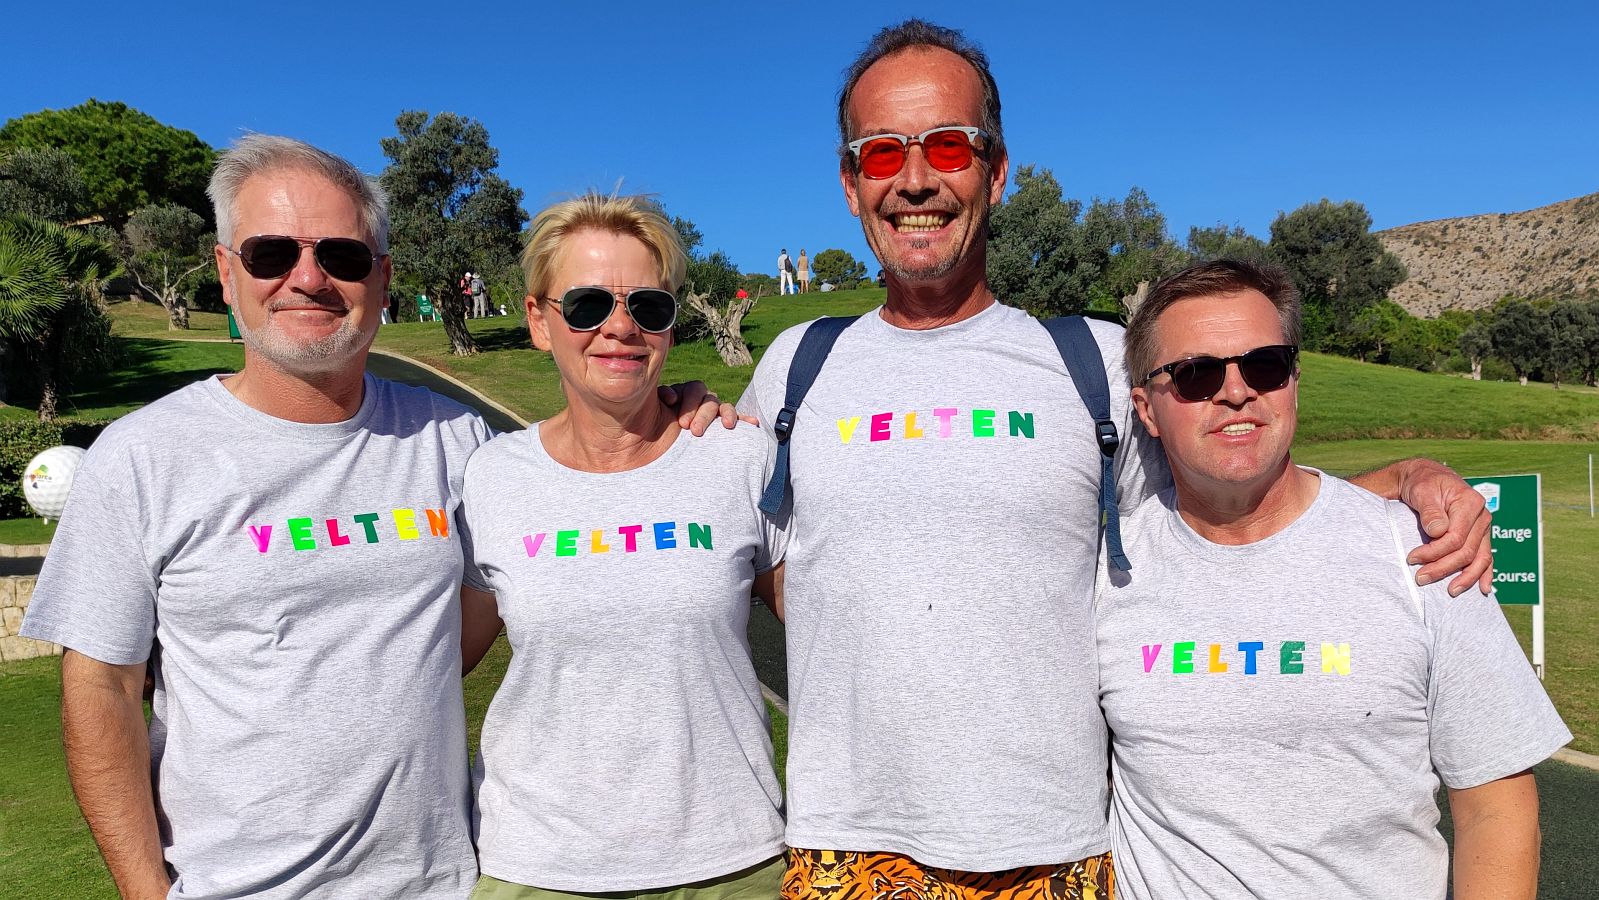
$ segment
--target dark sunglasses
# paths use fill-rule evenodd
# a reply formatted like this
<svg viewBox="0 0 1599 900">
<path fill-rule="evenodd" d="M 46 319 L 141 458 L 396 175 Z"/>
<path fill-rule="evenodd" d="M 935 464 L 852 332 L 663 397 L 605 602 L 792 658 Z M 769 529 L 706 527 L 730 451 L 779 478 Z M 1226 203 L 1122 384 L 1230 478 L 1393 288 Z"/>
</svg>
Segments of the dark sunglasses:
<svg viewBox="0 0 1599 900">
<path fill-rule="evenodd" d="M 972 142 L 980 137 L 987 143 L 988 135 L 983 130 L 970 126 L 944 126 L 931 129 L 915 136 L 890 133 L 867 136 L 848 143 L 848 149 L 855 156 L 859 169 L 869 179 L 884 179 L 892 177 L 902 169 L 912 144 L 921 144 L 928 165 L 939 171 L 949 173 L 961 171 L 970 166 L 974 156 L 979 152 Z"/>
<path fill-rule="evenodd" d="M 569 329 L 580 332 L 596 330 L 612 315 L 618 302 L 623 303 L 629 315 L 640 330 L 656 334 L 665 332 L 672 328 L 676 319 L 678 307 L 676 296 L 666 290 L 650 287 L 627 287 L 620 297 L 609 288 L 598 286 L 576 286 L 567 290 L 559 299 L 545 298 L 550 302 L 559 302 L 562 315 Z"/>
<path fill-rule="evenodd" d="M 334 237 L 315 238 L 274 235 L 257 235 L 244 240 L 236 251 L 231 248 L 223 248 L 238 256 L 249 274 L 258 279 L 276 279 L 288 274 L 298 262 L 303 247 L 311 246 L 315 260 L 327 275 L 340 281 L 359 282 L 370 276 L 374 263 L 384 255 L 375 253 L 363 242 L 352 238 Z"/>
<path fill-rule="evenodd" d="M 1198 402 L 1210 400 L 1225 384 L 1227 366 L 1235 362 L 1245 383 L 1256 392 L 1269 392 L 1283 387 L 1293 374 L 1299 348 L 1294 345 L 1273 345 L 1256 348 L 1240 355 L 1223 358 L 1211 356 L 1196 356 L 1164 365 L 1149 373 L 1144 380 L 1145 384 L 1163 372 L 1171 376 L 1173 389 L 1180 399 L 1190 402 Z"/>
</svg>

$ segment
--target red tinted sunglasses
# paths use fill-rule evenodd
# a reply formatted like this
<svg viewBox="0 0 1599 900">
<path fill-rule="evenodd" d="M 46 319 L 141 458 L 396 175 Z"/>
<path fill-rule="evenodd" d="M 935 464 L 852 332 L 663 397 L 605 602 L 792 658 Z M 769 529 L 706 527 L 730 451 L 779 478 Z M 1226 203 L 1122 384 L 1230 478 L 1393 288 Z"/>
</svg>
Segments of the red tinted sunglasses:
<svg viewBox="0 0 1599 900">
<path fill-rule="evenodd" d="M 928 164 L 936 170 L 948 173 L 961 171 L 970 166 L 974 156 L 981 151 L 972 142 L 980 137 L 986 143 L 990 137 L 984 130 L 972 126 L 941 126 L 914 136 L 891 133 L 872 135 L 849 142 L 847 146 L 856 159 L 859 169 L 868 179 L 890 179 L 902 169 L 912 144 L 921 145 Z"/>
</svg>

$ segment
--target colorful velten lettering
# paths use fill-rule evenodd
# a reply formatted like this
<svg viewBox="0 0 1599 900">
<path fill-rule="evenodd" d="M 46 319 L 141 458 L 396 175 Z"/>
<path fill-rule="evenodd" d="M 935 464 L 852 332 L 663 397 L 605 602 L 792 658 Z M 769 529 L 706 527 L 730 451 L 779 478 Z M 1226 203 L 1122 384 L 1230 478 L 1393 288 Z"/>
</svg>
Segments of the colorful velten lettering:
<svg viewBox="0 0 1599 900">
<path fill-rule="evenodd" d="M 1337 644 L 1322 642 L 1321 648 L 1322 672 L 1330 674 L 1335 671 L 1339 674 L 1346 676 L 1350 674 L 1351 654 L 1350 644 L 1346 642 Z"/>
<path fill-rule="evenodd" d="M 1263 642 L 1257 641 L 1249 641 L 1247 642 L 1239 642 L 1238 647 L 1239 651 L 1245 655 L 1244 675 L 1258 675 L 1257 660 L 1257 653 L 1263 649 Z"/>
<path fill-rule="evenodd" d="M 309 518 L 297 517 L 287 520 L 287 526 L 292 544 L 295 550 L 299 551 L 316 549 L 316 544 L 312 536 L 311 531 L 313 520 Z"/>
<path fill-rule="evenodd" d="M 1303 674 L 1302 656 L 1305 645 L 1305 641 L 1286 641 L 1281 643 L 1280 652 L 1280 674 Z"/>
<path fill-rule="evenodd" d="M 1195 642 L 1186 641 L 1184 642 L 1176 642 L 1172 645 L 1173 663 L 1173 674 L 1187 674 L 1193 672 L 1193 662 L 1192 658 Z"/>
</svg>

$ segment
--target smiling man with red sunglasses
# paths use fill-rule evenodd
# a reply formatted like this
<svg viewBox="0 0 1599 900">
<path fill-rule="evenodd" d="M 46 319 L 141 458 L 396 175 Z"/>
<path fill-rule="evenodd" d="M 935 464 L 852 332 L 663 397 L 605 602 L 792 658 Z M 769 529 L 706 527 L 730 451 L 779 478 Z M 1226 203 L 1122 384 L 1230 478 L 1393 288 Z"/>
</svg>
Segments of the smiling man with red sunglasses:
<svg viewBox="0 0 1599 900">
<path fill-rule="evenodd" d="M 1538 800 L 1530 769 L 1571 739 L 1491 596 L 1451 597 L 1440 582 L 1417 588 L 1406 556 L 1427 540 L 1412 510 L 1290 460 L 1298 408 L 1300 300 L 1287 273 L 1276 267 L 1221 259 L 1189 268 L 1159 283 L 1130 318 L 1125 346 L 1135 408 L 1149 433 L 1162 441 L 1175 484 L 1123 520 L 1128 556 L 1159 563 L 1101 572 L 1095 614 L 1101 703 L 1112 734 L 1112 828 L 1119 895 L 1134 900 L 1173 897 L 1444 897 L 1450 866 L 1435 800 L 1440 782 L 1447 786 L 1455 824 L 1454 893 L 1460 899 L 1534 896 L 1539 859 Z"/>
<path fill-rule="evenodd" d="M 986 279 L 989 212 L 1003 197 L 1009 167 L 997 89 L 984 53 L 956 31 L 914 19 L 879 32 L 849 68 L 838 105 L 839 183 L 888 279 L 887 303 L 844 327 L 799 409 L 788 414 L 792 516 L 784 599 L 791 705 L 788 779 L 790 866 L 783 890 L 787 898 L 907 893 L 963 897 L 1104 897 L 1109 889 L 1105 724 L 1098 707 L 1092 610 L 1099 528 L 1100 447 L 1090 418 L 1047 331 L 1026 313 L 998 302 Z M 1451 535 L 1422 550 L 1432 578 L 1465 569 L 1455 586 L 1462 591 L 1487 570 L 1486 519 L 1476 492 L 1436 463 L 1410 463 L 1379 472 L 1366 483 L 1425 508 L 1430 527 Z M 1122 511 L 1169 485 L 1159 445 L 1142 432 L 1126 392 L 1112 392 L 1111 415 L 1122 437 L 1114 462 Z M 785 408 L 789 370 L 808 324 L 779 335 L 765 354 L 739 406 L 771 427 Z M 1091 323 L 1112 384 L 1126 383 L 1119 327 Z"/>
</svg>

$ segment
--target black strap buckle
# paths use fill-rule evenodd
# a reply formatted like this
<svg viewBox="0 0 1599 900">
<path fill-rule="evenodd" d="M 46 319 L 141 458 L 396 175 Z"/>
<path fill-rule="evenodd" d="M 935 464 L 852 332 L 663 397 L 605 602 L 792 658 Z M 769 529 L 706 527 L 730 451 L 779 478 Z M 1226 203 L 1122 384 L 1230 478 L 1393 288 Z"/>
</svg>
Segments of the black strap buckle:
<svg viewBox="0 0 1599 900">
<path fill-rule="evenodd" d="M 1105 456 L 1113 456 L 1119 445 L 1119 438 L 1117 429 L 1114 423 L 1108 420 L 1096 420 L 1096 431 L 1102 452 Z"/>
<path fill-rule="evenodd" d="M 779 443 L 786 443 L 792 429 L 795 417 L 795 411 L 785 406 L 777 415 L 774 425 L 775 435 Z"/>
</svg>

